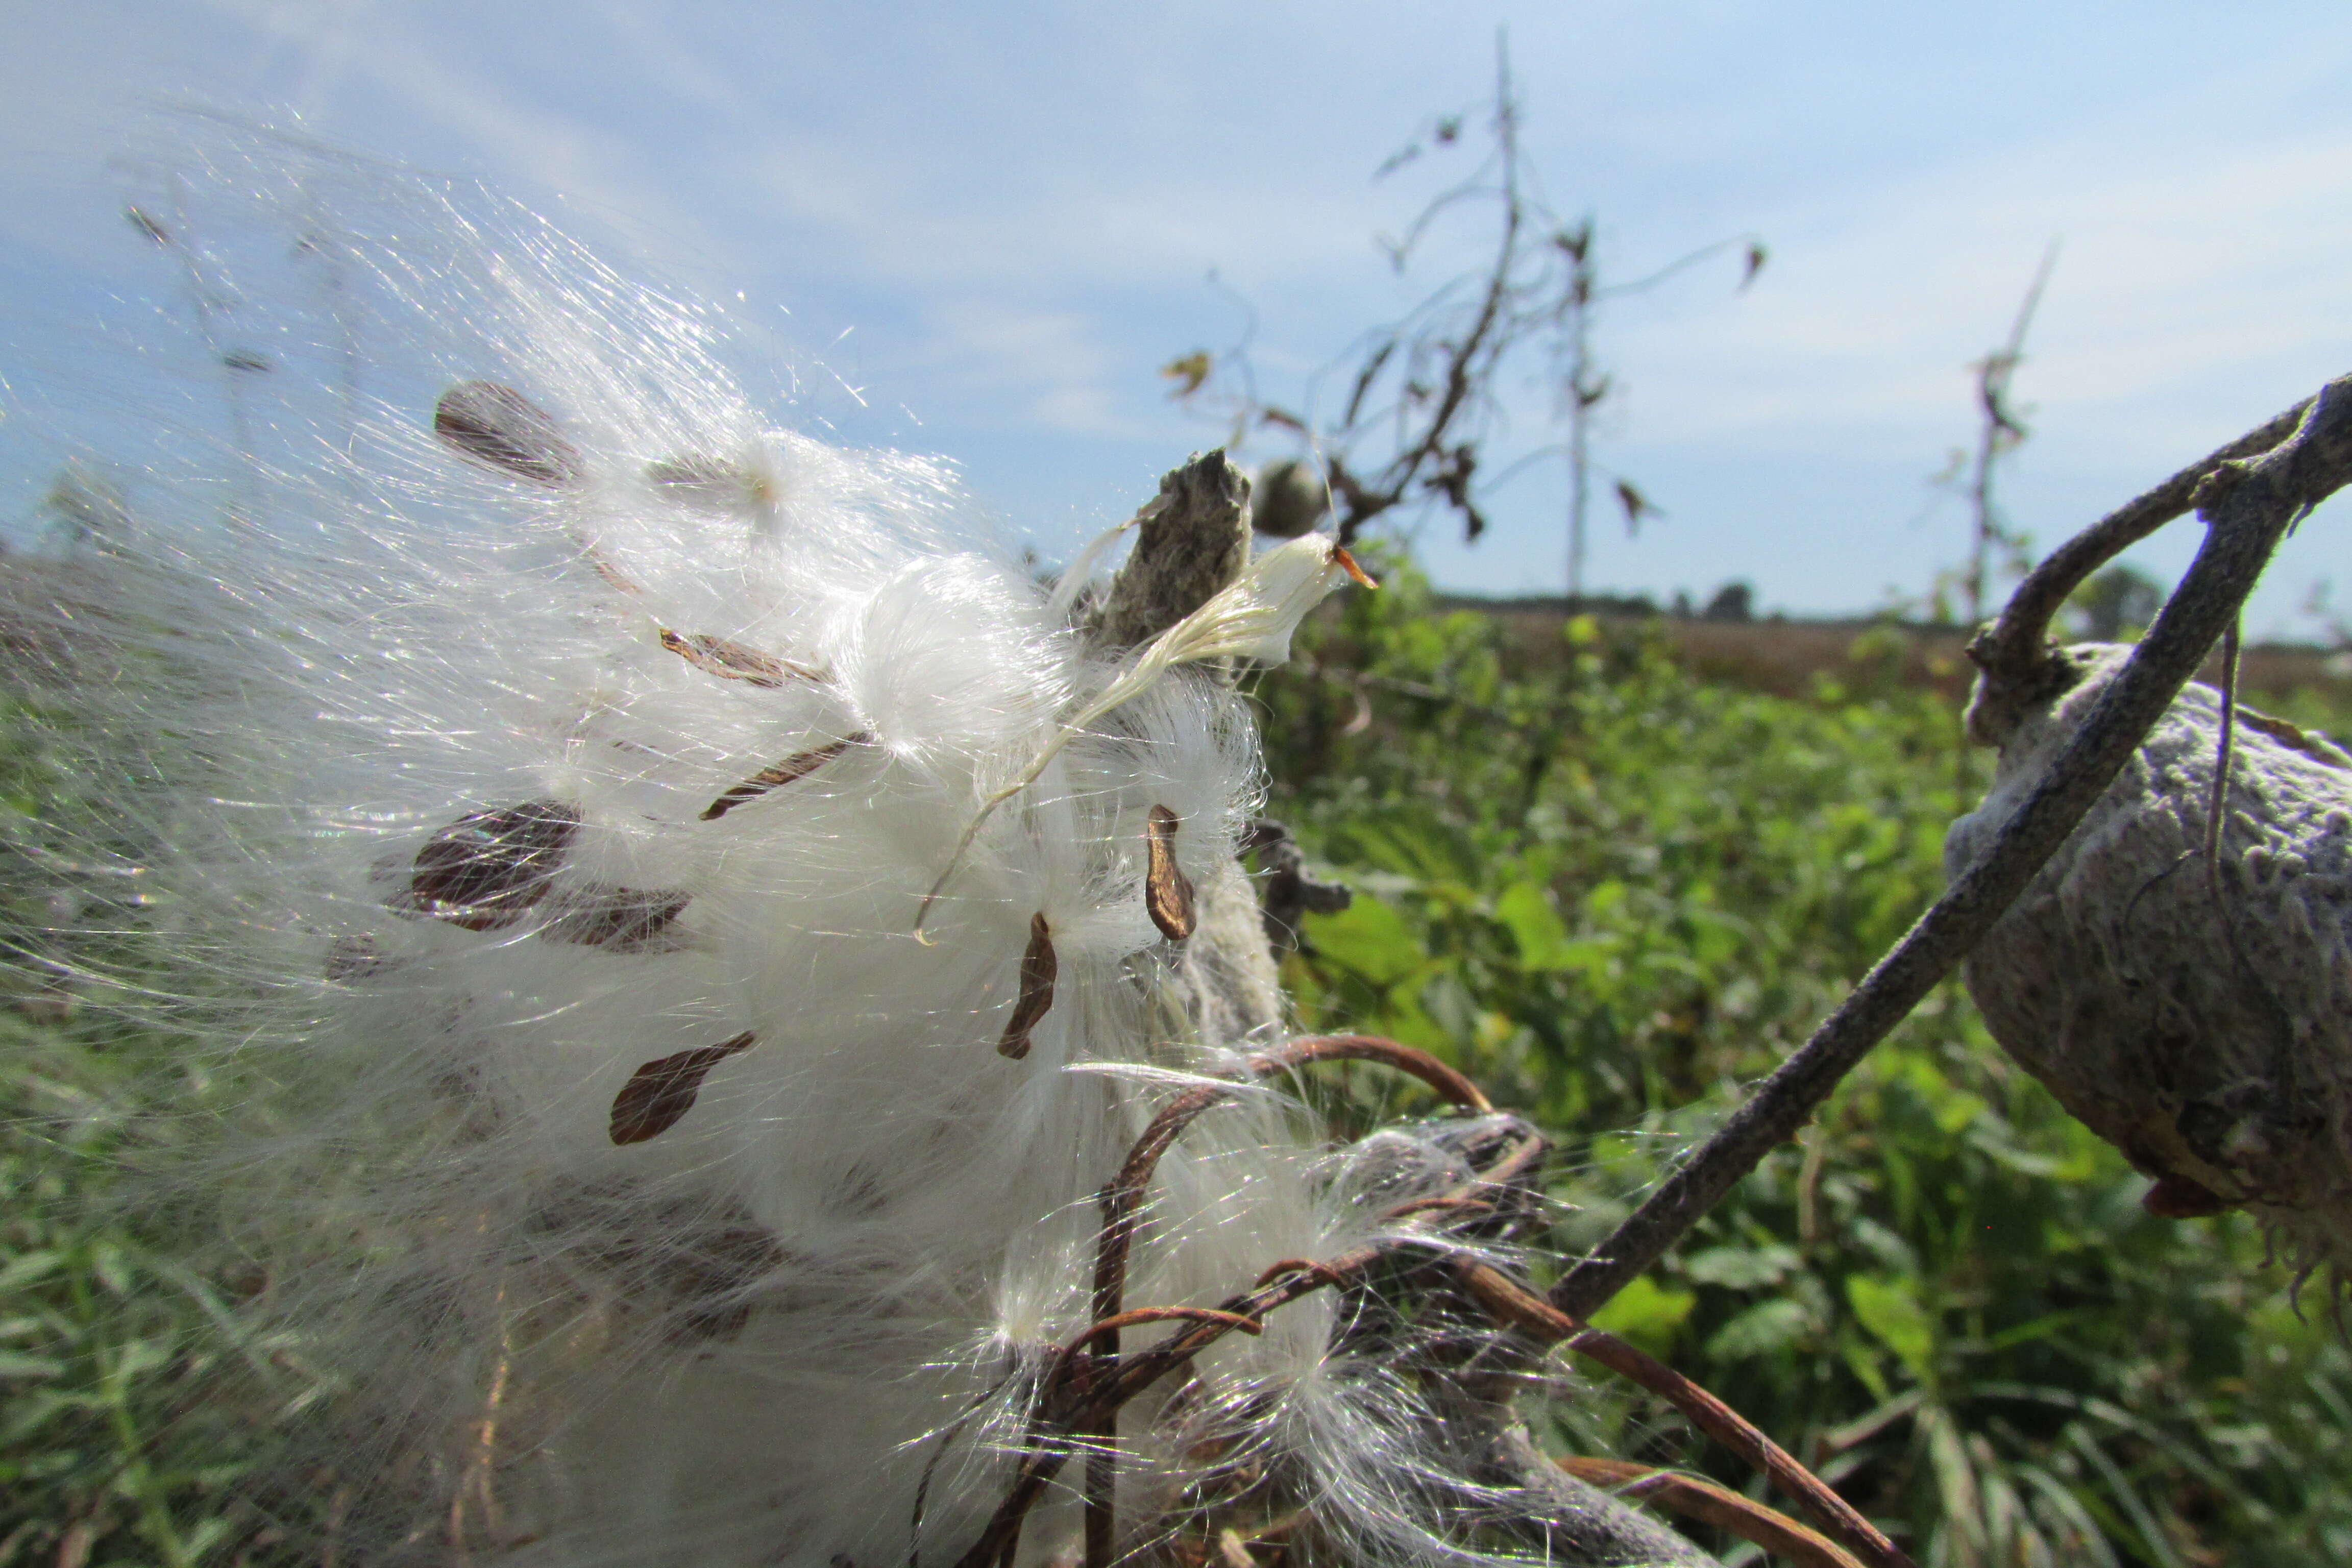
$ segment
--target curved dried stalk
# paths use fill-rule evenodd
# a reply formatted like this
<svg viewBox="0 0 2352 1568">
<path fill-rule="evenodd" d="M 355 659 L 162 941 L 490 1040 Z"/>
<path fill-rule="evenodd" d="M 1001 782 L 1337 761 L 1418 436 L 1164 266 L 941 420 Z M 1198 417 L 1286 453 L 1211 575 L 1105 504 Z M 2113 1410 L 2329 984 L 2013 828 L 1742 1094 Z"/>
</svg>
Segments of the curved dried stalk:
<svg viewBox="0 0 2352 1568">
<path fill-rule="evenodd" d="M 2199 484 L 2227 463 L 2272 450 L 2294 432 L 2315 400 L 2307 398 L 2203 457 L 2075 535 L 2040 562 L 2019 584 L 1995 622 L 1976 631 L 1967 650 L 1990 684 L 2013 689 L 2022 696 L 2042 686 L 2052 674 L 2047 640 L 2049 629 L 2063 604 L 2088 577 L 2129 547 L 2191 510 Z"/>
<path fill-rule="evenodd" d="M 1554 1461 L 1568 1474 L 1627 1500 L 1654 1502 L 1673 1511 L 1724 1530 L 1769 1552 L 1790 1558 L 1803 1568 L 1864 1568 L 1860 1560 L 1820 1533 L 1752 1500 L 1713 1482 L 1646 1465 L 1602 1458 L 1570 1457 Z"/>
<path fill-rule="evenodd" d="M 1515 1139 L 1486 1167 L 1449 1194 L 1443 1209 L 1410 1203 L 1384 1216 L 1401 1233 L 1323 1260 L 1287 1259 L 1266 1270 L 1255 1286 L 1209 1309 L 1147 1309 L 1150 1321 L 1188 1320 L 1192 1326 L 1143 1351 L 1122 1356 L 1118 1352 L 1118 1331 L 1145 1319 L 1123 1310 L 1125 1273 L 1142 1194 L 1160 1159 L 1189 1123 L 1236 1090 L 1207 1084 L 1181 1096 L 1155 1116 L 1100 1196 L 1106 1220 L 1098 1242 L 1094 1299 L 1097 1321 L 1062 1352 L 1083 1362 L 1042 1382 L 1016 1473 L 994 1516 L 955 1568 L 985 1568 L 1010 1559 L 1027 1515 L 1075 1450 L 1087 1450 L 1087 1558 L 1093 1568 L 1108 1563 L 1116 1542 L 1110 1501 L 1117 1463 L 1113 1447 L 1118 1409 L 1232 1331 L 1253 1331 L 1265 1314 L 1325 1288 L 1345 1288 L 1382 1258 L 1432 1244 L 1439 1217 L 1493 1206 L 1480 1195 L 1521 1177 L 1541 1156 L 1547 1145 L 1538 1136 Z M 1485 1095 L 1465 1079 L 1425 1053 L 1377 1037 L 1307 1037 L 1249 1060 L 1260 1075 L 1319 1060 L 1357 1059 L 1384 1062 L 1422 1079 L 1469 1109 L 1489 1109 Z"/>
<path fill-rule="evenodd" d="M 1488 1265 L 1465 1262 L 1457 1270 L 1469 1291 L 1499 1321 L 1545 1342 L 1560 1342 L 1665 1399 L 1702 1431 L 1720 1441 L 1803 1505 L 1825 1531 L 1870 1568 L 1916 1568 L 1911 1560 L 1823 1482 L 1754 1426 L 1703 1387 L 1624 1342 L 1561 1313 Z"/>
<path fill-rule="evenodd" d="M 1235 1091 L 1206 1085 L 1183 1094 L 1157 1113 L 1098 1198 L 1102 1212 L 1092 1296 L 1096 1324 L 1077 1343 L 1092 1343 L 1090 1377 L 1115 1373 L 1120 1352 L 1118 1328 L 1133 1320 L 1123 1312 L 1125 1276 L 1143 1195 L 1160 1158 L 1191 1122 Z M 1253 1075 L 1263 1076 L 1327 1060 L 1364 1060 L 1390 1066 L 1423 1080 L 1456 1105 L 1483 1112 L 1492 1109 L 1484 1093 L 1465 1077 L 1425 1052 L 1376 1036 L 1305 1037 L 1248 1059 Z M 1074 1435 L 1087 1446 L 1086 1532 L 1088 1568 L 1106 1568 L 1116 1534 L 1111 1501 L 1116 1478 L 1116 1406 L 1110 1406 Z M 1312 1260 L 1286 1260 L 1328 1284 L 1344 1280 Z M 1263 1289 L 1276 1275 L 1271 1269 L 1257 1283 Z"/>
<path fill-rule="evenodd" d="M 1259 1077 L 1320 1061 L 1352 1060 L 1377 1062 L 1415 1077 L 1459 1108 L 1484 1113 L 1495 1109 L 1481 1089 L 1465 1075 L 1428 1053 L 1381 1037 L 1350 1034 L 1299 1037 L 1273 1051 L 1252 1057 L 1249 1066 Z"/>
</svg>

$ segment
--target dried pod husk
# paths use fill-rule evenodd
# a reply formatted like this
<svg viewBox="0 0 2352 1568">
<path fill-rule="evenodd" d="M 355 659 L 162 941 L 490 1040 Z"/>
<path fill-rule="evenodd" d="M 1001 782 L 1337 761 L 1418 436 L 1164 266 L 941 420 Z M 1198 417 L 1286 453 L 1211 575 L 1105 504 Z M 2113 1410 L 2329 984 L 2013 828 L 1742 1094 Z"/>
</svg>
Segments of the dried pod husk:
<svg viewBox="0 0 2352 1568">
<path fill-rule="evenodd" d="M 2209 865 L 2206 847 L 2222 724 L 2220 693 L 2198 684 L 2185 689 L 2080 826 L 1967 961 L 1966 982 L 1997 1041 L 2070 1110 L 2158 1181 L 2149 1210 L 2177 1218 L 2242 1205 L 2290 1243 L 2305 1267 L 2352 1265 L 2352 760 L 2324 739 L 2242 708 L 2235 726 L 2220 851 Z M 1956 874 L 1977 858 L 2084 719 L 2130 650 L 2088 644 L 2063 651 L 2073 683 L 1994 725 L 2000 763 L 1983 805 L 1954 825 L 1946 843 L 1947 868 Z"/>
</svg>

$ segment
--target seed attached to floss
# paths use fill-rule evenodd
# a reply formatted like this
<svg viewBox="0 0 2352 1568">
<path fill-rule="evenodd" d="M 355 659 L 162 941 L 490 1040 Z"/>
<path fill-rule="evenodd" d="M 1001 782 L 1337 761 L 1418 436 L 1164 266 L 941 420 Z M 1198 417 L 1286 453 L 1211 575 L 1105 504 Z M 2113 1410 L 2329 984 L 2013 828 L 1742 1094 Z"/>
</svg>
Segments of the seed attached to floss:
<svg viewBox="0 0 2352 1568">
<path fill-rule="evenodd" d="M 1158 930 L 1171 941 L 1184 941 L 1192 935 L 1196 927 L 1195 889 L 1174 858 L 1174 838 L 1181 821 L 1171 809 L 1156 804 L 1150 810 L 1147 825 L 1148 864 L 1145 884 L 1145 906 Z"/>
<path fill-rule="evenodd" d="M 747 1031 L 716 1046 L 696 1047 L 652 1061 L 638 1068 L 615 1099 L 611 1110 L 608 1130 L 611 1143 L 620 1147 L 646 1141 L 671 1128 L 693 1108 L 704 1079 L 717 1064 L 755 1044 L 755 1035 Z"/>
<path fill-rule="evenodd" d="M 1018 996 L 997 1049 L 1000 1055 L 1018 1060 L 1028 1054 L 1033 1031 L 1053 1006 L 1058 965 L 1047 917 L 1041 911 L 1032 916 L 1029 942 L 1020 963 Z"/>
<path fill-rule="evenodd" d="M 634 953 L 673 952 L 685 945 L 672 927 L 691 900 L 691 894 L 672 890 L 641 890 L 601 883 L 568 889 L 558 899 L 558 912 L 537 934 L 547 940 L 593 947 L 611 952 Z"/>
<path fill-rule="evenodd" d="M 699 510 L 719 513 L 737 512 L 770 500 L 771 484 L 761 473 L 707 454 L 691 453 L 646 464 L 644 476 L 668 499 Z"/>
<path fill-rule="evenodd" d="M 434 434 L 453 450 L 509 476 L 552 488 L 573 488 L 584 479 L 585 464 L 578 449 L 562 437 L 552 416 L 512 388 L 487 381 L 469 381 L 452 386 L 436 403 Z"/>
<path fill-rule="evenodd" d="M 514 924 L 543 898 L 583 825 L 577 809 L 558 801 L 535 801 L 500 810 L 470 814 L 439 831 L 415 856 L 409 881 L 410 912 L 476 931 L 489 931 Z"/>
<path fill-rule="evenodd" d="M 372 978 L 393 967 L 393 961 L 383 954 L 373 938 L 363 935 L 336 937 L 331 945 L 324 964 L 324 975 L 330 981 L 347 983 Z"/>
<path fill-rule="evenodd" d="M 725 679 L 740 680 L 762 688 L 782 688 L 793 678 L 815 682 L 823 679 L 821 671 L 777 658 L 729 640 L 700 634 L 681 634 L 663 626 L 657 631 L 663 647 L 702 671 Z"/>
<path fill-rule="evenodd" d="M 809 774 L 852 746 L 867 743 L 873 737 L 862 731 L 794 756 L 760 771 L 743 783 L 730 788 L 701 812 L 700 820 L 717 820 L 737 806 Z"/>
</svg>

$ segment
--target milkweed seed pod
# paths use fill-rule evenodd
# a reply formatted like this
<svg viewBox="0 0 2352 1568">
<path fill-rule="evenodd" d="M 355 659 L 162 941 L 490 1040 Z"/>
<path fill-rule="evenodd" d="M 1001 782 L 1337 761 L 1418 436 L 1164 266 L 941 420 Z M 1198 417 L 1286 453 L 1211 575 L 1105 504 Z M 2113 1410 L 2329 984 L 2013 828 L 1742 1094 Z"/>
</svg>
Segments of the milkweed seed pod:
<svg viewBox="0 0 2352 1568">
<path fill-rule="evenodd" d="M 2076 1115 L 2158 1181 L 2146 1200 L 2152 1212 L 2183 1216 L 2242 1205 L 2290 1241 L 2306 1265 L 2352 1263 L 2352 759 L 2325 739 L 2240 706 L 2236 713 L 2219 856 L 2206 853 L 2221 731 L 2220 693 L 2188 686 L 2076 831 L 1967 961 L 1966 982 L 1997 1041 Z M 2000 751 L 1995 780 L 1980 808 L 1954 824 L 1946 844 L 1947 868 L 1955 874 L 1972 860 L 2079 724 L 2130 649 L 2095 643 L 2064 649 L 2063 689 L 2019 710 L 1971 716 Z"/>
<path fill-rule="evenodd" d="M 1282 1043 L 1262 942 L 1234 852 L 1258 799 L 1256 740 L 1224 668 L 1284 654 L 1291 628 L 1349 568 L 1327 539 L 1271 549 L 1132 648 L 1082 638 L 1068 612 L 992 547 L 941 465 L 887 452 L 843 450 L 775 427 L 729 374 L 715 317 L 624 279 L 525 213 L 257 134 L 225 142 L 137 210 L 178 304 L 157 313 L 196 363 L 157 408 L 79 427 L 90 448 L 142 447 L 84 593 L 40 630 L 107 657 L 105 680 L 64 680 L 96 832 L 57 860 L 107 872 L 71 948 L 75 983 L 205 1094 L 195 1144 L 144 1191 L 216 1212 L 247 1317 L 308 1381 L 268 1505 L 295 1529 L 303 1496 L 333 1495 L 333 1550 L 367 1563 L 940 1565 L 968 1551 L 1031 1450 L 1024 1425 L 1099 1310 L 1100 1194 L 1171 1098 L 1216 1089 L 1139 1193 L 1123 1301 L 1199 1309 L 1244 1290 L 1272 1264 L 1344 1252 L 1458 1173 L 1456 1153 L 1378 1184 L 1349 1178 L 1298 1105 L 1251 1082 L 1244 1057 Z M 1276 1473 L 1356 1561 L 1466 1562 L 1433 1508 L 1429 1415 L 1393 1352 L 1352 1351 L 1328 1289 L 1223 1341 L 1118 1414 L 1118 1506 L 1129 1546 L 1163 1539 Z M 1595 1492 L 1586 1510 L 1594 1563 L 1696 1559 Z M 1064 1484 L 1025 1535 L 1024 1562 L 1070 1552 L 1078 1511 Z M 1184 1325 L 1129 1327 L 1135 1353 Z"/>
</svg>

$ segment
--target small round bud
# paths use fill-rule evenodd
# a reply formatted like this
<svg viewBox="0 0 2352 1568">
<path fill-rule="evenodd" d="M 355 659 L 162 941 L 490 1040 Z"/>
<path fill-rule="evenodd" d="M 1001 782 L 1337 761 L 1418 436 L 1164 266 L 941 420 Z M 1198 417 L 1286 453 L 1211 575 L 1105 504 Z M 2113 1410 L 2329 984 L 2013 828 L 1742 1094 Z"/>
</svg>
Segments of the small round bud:
<svg viewBox="0 0 2352 1568">
<path fill-rule="evenodd" d="M 1328 494 L 1319 475 L 1311 465 L 1301 459 L 1283 459 L 1265 465 L 1257 474 L 1252 494 L 1252 524 L 1258 533 L 1283 539 L 1297 538 L 1314 530 L 1329 510 Z"/>
</svg>

